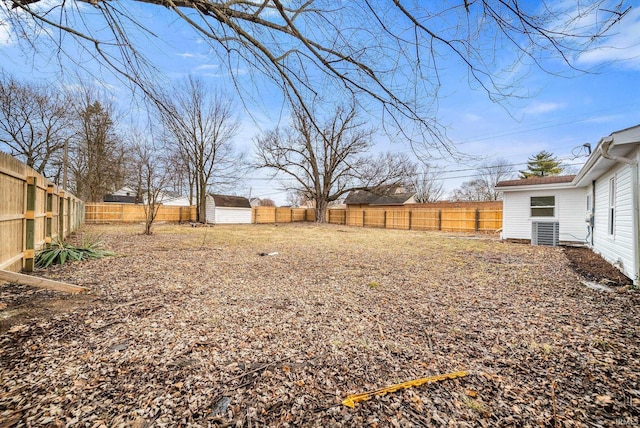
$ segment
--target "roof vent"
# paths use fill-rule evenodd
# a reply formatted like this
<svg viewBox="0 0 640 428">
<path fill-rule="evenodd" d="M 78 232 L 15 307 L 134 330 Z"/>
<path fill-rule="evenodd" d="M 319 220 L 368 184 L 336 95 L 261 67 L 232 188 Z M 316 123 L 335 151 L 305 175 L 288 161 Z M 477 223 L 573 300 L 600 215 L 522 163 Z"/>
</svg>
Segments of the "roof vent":
<svg viewBox="0 0 640 428">
<path fill-rule="evenodd" d="M 540 245 L 557 246 L 559 242 L 559 222 L 532 222 L 532 237 L 531 241 L 532 245 Z"/>
</svg>

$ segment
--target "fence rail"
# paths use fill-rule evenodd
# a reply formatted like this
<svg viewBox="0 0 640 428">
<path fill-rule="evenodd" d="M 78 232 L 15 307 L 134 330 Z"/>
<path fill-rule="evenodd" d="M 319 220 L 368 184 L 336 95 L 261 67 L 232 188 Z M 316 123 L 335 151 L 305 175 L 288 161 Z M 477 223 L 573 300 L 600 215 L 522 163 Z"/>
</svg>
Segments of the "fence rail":
<svg viewBox="0 0 640 428">
<path fill-rule="evenodd" d="M 35 252 L 49 244 L 56 238 L 62 240 L 82 224 L 84 216 L 84 204 L 76 197 L 65 191 L 10 155 L 0 152 L 0 269 L 16 272 L 22 270 L 29 271 L 33 270 Z"/>
</svg>

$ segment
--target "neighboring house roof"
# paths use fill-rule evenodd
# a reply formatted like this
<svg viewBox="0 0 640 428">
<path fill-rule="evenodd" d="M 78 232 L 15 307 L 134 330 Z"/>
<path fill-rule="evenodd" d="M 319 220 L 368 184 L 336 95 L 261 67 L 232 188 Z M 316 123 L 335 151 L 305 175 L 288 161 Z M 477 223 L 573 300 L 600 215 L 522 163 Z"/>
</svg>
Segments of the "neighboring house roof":
<svg viewBox="0 0 640 428">
<path fill-rule="evenodd" d="M 576 175 L 568 175 L 564 176 L 557 176 L 535 177 L 531 177 L 524 179 L 507 180 L 498 182 L 495 187 L 497 189 L 507 187 L 520 186 L 543 185 L 554 184 L 571 183 L 574 179 Z"/>
<path fill-rule="evenodd" d="M 103 198 L 103 202 L 108 203 L 126 203 L 135 204 L 137 201 L 135 196 L 130 196 L 114 194 L 106 194 Z"/>
<path fill-rule="evenodd" d="M 130 187 L 129 186 L 125 186 L 120 189 L 112 193 L 112 195 L 119 196 L 136 196 L 136 191 Z"/>
<path fill-rule="evenodd" d="M 214 200 L 214 202 L 217 207 L 222 207 L 245 208 L 251 208 L 251 204 L 247 198 L 239 196 L 235 196 L 221 195 L 212 194 L 210 195 Z"/>
<path fill-rule="evenodd" d="M 347 205 L 401 205 L 406 203 L 416 194 L 413 192 L 404 192 L 404 188 L 397 186 L 386 186 L 382 187 L 363 190 L 355 190 L 350 192 L 344 202 Z"/>
</svg>

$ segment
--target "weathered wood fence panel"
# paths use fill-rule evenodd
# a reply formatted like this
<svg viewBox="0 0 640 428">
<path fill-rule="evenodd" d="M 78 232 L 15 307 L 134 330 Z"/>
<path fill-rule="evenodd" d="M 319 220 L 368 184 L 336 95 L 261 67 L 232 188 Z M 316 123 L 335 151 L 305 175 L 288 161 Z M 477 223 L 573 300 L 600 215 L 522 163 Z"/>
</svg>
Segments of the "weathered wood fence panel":
<svg viewBox="0 0 640 428">
<path fill-rule="evenodd" d="M 84 203 L 74 196 L 60 188 L 21 162 L 6 153 L 0 153 L 0 269 L 9 271 L 32 270 L 35 252 L 51 243 L 53 239 L 62 240 L 81 226 L 84 216 Z"/>
<path fill-rule="evenodd" d="M 252 208 L 252 223 L 257 224 L 287 223 L 298 222 L 315 222 L 315 213 L 314 209 L 297 208 L 279 207 L 280 208 L 260 206 Z"/>
<path fill-rule="evenodd" d="M 455 206 L 438 208 L 430 208 L 406 206 L 398 207 L 379 207 L 347 209 L 334 209 L 328 210 L 327 221 L 332 224 L 345 224 L 351 226 L 411 230 L 434 230 L 460 232 L 493 232 L 499 230 L 502 226 L 502 210 L 497 202 L 492 204 L 478 204 L 478 208 L 469 203 L 467 207 L 460 207 L 461 203 Z"/>
<path fill-rule="evenodd" d="M 145 206 L 136 204 L 96 203 L 85 203 L 85 223 L 141 223 L 146 221 Z M 196 221 L 196 207 L 176 206 L 170 206 L 160 205 L 155 222 L 185 222 Z"/>
</svg>

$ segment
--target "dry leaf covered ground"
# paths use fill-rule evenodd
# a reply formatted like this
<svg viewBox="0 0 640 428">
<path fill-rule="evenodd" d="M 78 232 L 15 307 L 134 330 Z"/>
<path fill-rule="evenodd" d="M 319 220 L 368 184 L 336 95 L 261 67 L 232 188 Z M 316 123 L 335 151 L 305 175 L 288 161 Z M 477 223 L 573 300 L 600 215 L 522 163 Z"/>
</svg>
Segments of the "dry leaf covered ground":
<svg viewBox="0 0 640 428">
<path fill-rule="evenodd" d="M 41 272 L 44 276 L 90 287 L 91 295 L 71 296 L 14 285 L 0 287 L 0 419 L 8 426 L 444 426 L 630 426 L 640 424 L 640 295 L 623 286 L 614 292 L 595 291 L 582 285 L 561 249 L 499 242 L 495 239 L 417 232 L 307 225 L 220 227 L 157 226 L 154 236 L 140 236 L 141 226 L 86 226 L 85 233 L 102 233 L 106 246 L 120 256 L 63 265 Z M 348 394 L 358 393 L 417 378 L 462 370 L 470 372 L 466 377 L 410 388 L 358 403 L 353 410 L 340 404 Z"/>
</svg>

